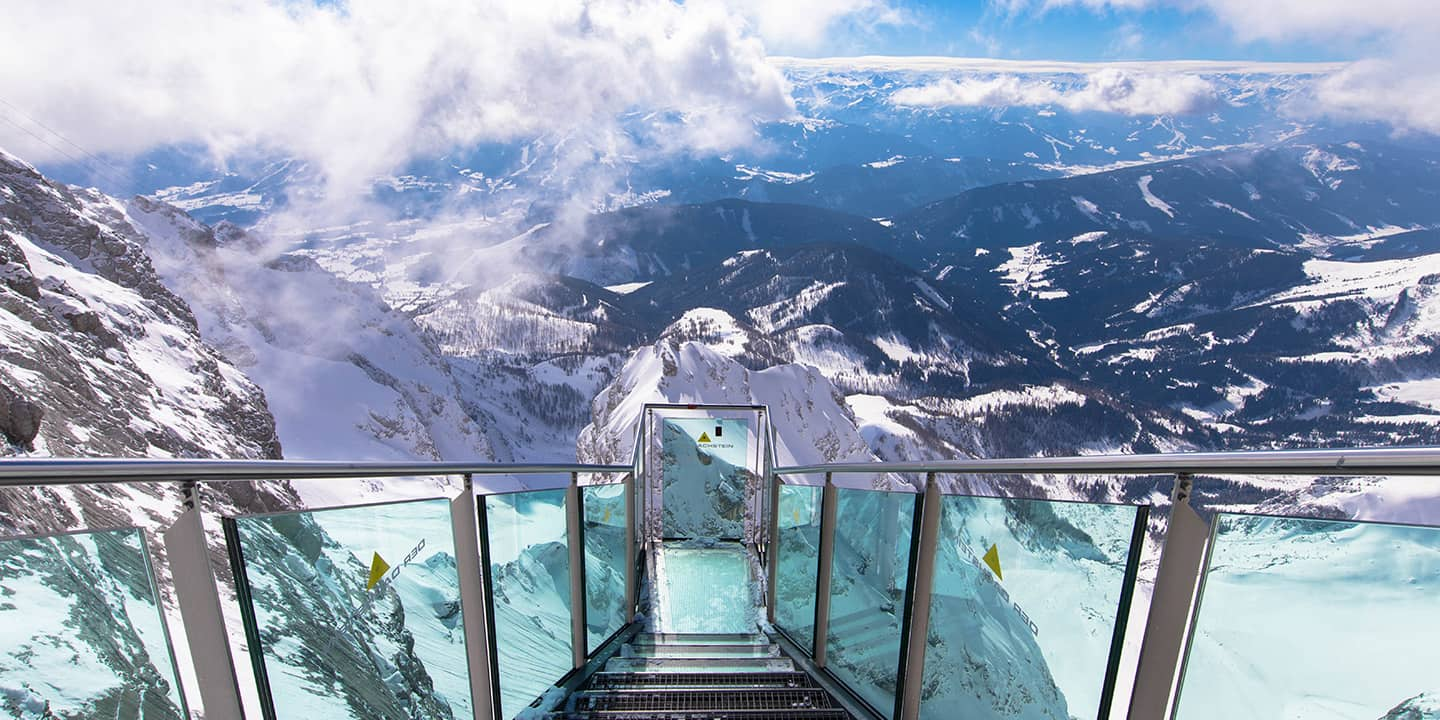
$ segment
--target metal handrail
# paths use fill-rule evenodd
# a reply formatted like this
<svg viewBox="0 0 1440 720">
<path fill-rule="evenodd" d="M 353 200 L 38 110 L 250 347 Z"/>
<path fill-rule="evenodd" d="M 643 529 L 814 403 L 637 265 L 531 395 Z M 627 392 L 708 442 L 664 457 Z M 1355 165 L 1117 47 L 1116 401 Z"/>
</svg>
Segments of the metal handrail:
<svg viewBox="0 0 1440 720">
<path fill-rule="evenodd" d="M 169 481 L 229 482 L 280 479 L 366 478 L 390 478 L 420 476 L 532 474 L 594 474 L 631 472 L 634 467 L 627 465 L 560 463 L 407 462 L 296 461 L 274 460 L 146 459 L 22 459 L 0 460 L 0 487 Z"/>
<path fill-rule="evenodd" d="M 838 473 L 1037 474 L 1147 474 L 1424 475 L 1440 473 L 1440 447 L 1384 448 L 1207 452 L 886 462 L 836 463 L 771 467 L 776 475 Z M 499 463 L 443 461 L 392 462 L 174 459 L 91 459 L 19 458 L 0 461 L 0 486 L 87 484 L 135 481 L 193 481 L 218 482 L 269 479 L 304 479 L 462 475 L 626 473 L 635 469 L 630 465 L 566 463 Z"/>
<path fill-rule="evenodd" d="M 773 468 L 773 473 L 781 475 L 842 473 L 1029 474 L 1110 474 L 1133 475 L 1166 474 L 1387 475 L 1440 475 L 1440 447 L 1419 447 L 1166 453 L 1117 455 L 1097 455 L 1027 458 L 999 458 L 908 462 L 828 463 Z"/>
</svg>

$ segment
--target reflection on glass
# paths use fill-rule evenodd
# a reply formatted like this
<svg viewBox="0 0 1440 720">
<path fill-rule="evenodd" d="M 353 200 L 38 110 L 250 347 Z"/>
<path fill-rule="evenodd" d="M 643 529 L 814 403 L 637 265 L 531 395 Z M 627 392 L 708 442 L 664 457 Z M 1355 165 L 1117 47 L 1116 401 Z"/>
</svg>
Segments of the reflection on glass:
<svg viewBox="0 0 1440 720">
<path fill-rule="evenodd" d="M 588 486 L 581 489 L 584 512 L 586 611 L 588 650 L 592 652 L 626 623 L 628 611 L 625 607 L 626 535 L 625 484 Z"/>
<path fill-rule="evenodd" d="M 663 532 L 665 538 L 715 538 L 737 540 L 743 537 L 748 484 L 755 480 L 748 468 L 748 423 L 742 420 L 710 418 L 666 418 L 663 425 L 661 461 L 663 465 Z"/>
<path fill-rule="evenodd" d="M 1176 714 L 1181 720 L 1203 718 L 1434 718 L 1440 702 L 1440 529 L 1372 523 L 1219 514 L 1215 518 L 1214 537 Z"/>
<path fill-rule="evenodd" d="M 783 629 L 802 647 L 808 651 L 814 648 L 814 617 L 817 585 L 820 509 L 822 489 L 815 486 L 781 485 L 779 490 L 778 517 L 778 535 L 775 620 L 777 625 Z"/>
<path fill-rule="evenodd" d="M 899 661 L 904 600 L 910 559 L 912 526 L 916 502 L 915 494 L 841 489 L 838 497 L 829 627 L 827 634 L 827 662 L 829 669 L 886 717 L 894 710 Z"/>
<path fill-rule="evenodd" d="M 116 718 L 120 720 L 178 720 L 186 716 L 155 587 L 140 530 L 126 529 L 87 532 L 25 539 L 0 539 L 0 716 L 19 718 Z"/>
<path fill-rule="evenodd" d="M 565 489 L 514 493 L 485 497 L 488 557 L 502 717 L 512 719 L 572 668 L 571 611 L 568 550 L 566 543 Z"/>
<path fill-rule="evenodd" d="M 1143 526 L 1146 509 L 1135 506 L 947 496 L 943 503 L 927 644 L 921 718 L 938 720 L 957 717 L 984 719 L 1098 717 L 1121 598 L 1132 586 L 1131 549 L 1137 523 Z"/>
<path fill-rule="evenodd" d="M 237 577 L 243 578 L 242 605 L 249 630 L 261 649 L 256 671 L 267 679 L 271 702 L 278 717 L 378 717 L 448 719 L 472 716 L 449 501 L 437 499 L 388 504 L 237 518 L 226 521 L 231 540 L 239 545 Z"/>
</svg>

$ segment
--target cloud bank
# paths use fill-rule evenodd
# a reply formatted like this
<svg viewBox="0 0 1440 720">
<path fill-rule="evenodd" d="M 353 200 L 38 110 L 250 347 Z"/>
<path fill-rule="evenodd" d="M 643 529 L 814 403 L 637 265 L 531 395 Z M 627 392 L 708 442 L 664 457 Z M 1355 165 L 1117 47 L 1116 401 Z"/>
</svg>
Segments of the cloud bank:
<svg viewBox="0 0 1440 720">
<path fill-rule="evenodd" d="M 1185 74 L 1165 75 L 1137 73 L 1116 68 L 1105 68 L 1087 74 L 1081 85 L 1071 88 L 1047 80 L 1029 79 L 1014 75 L 986 77 L 945 78 L 930 84 L 899 90 L 890 96 L 894 105 L 918 108 L 967 107 L 1057 106 L 1073 112 L 1101 112 L 1134 115 L 1186 114 L 1204 111 L 1218 100 L 1213 84 L 1198 76 Z"/>
<path fill-rule="evenodd" d="M 1385 122 L 1402 131 L 1417 131 L 1440 134 L 1440 47 L 1434 40 L 1440 36 L 1440 2 L 1429 0 L 1269 0 L 1257 3 L 1253 0 L 991 0 L 992 6 L 1007 14 L 1043 13 L 1060 8 L 1080 8 L 1098 12 L 1130 12 L 1165 6 L 1210 15 L 1244 41 L 1303 42 L 1313 44 L 1341 43 L 1348 46 L 1368 48 L 1368 57 L 1318 82 L 1304 112 L 1348 119 Z"/>
<path fill-rule="evenodd" d="M 88 0 L 11 0 L 0 28 L 0 98 L 93 152 L 130 154 L 167 144 L 197 143 L 222 156 L 254 147 L 299 156 L 321 168 L 330 185 L 361 187 L 367 179 L 424 153 L 539 136 L 574 137 L 616 152 L 616 117 L 635 110 L 656 111 L 673 120 L 674 146 L 710 151 L 749 142 L 753 121 L 783 118 L 795 113 L 788 82 L 766 59 L 763 40 L 750 29 L 754 23 L 731 6 L 709 0 L 525 0 L 521 2 L 474 2 L 470 0 L 352 0 L 334 5 L 287 0 L 157 0 L 99 3 Z M 0 137 L 12 150 L 38 161 L 57 159 L 55 151 L 2 124 Z M 826 3 L 832 18 L 875 3 Z"/>
</svg>

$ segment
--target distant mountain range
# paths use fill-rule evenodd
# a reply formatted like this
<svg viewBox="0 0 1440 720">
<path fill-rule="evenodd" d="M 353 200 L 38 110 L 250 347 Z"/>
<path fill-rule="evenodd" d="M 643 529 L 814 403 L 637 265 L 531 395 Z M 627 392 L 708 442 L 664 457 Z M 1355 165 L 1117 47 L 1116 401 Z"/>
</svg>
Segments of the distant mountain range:
<svg viewBox="0 0 1440 720">
<path fill-rule="evenodd" d="M 1012 71 L 919 61 L 787 62 L 802 120 L 757 126 L 755 146 L 720 156 L 640 156 L 566 175 L 567 138 L 539 138 L 416 160 L 390 177 L 374 178 L 361 220 L 296 226 L 325 200 L 319 171 L 297 158 L 257 156 L 218 168 L 197 148 L 167 147 L 128 161 L 128 185 L 83 190 L 84 167 L 35 167 L 0 153 L 0 454 L 628 462 L 644 402 L 767 404 L 773 413 L 780 463 L 1440 443 L 1440 142 L 1372 127 L 1293 119 L 1285 110 L 1305 95 L 1314 67 L 1205 67 L 1204 111 L 1184 114 L 1071 111 L 1062 106 L 958 107 L 904 105 L 896 94 L 952 77 Z M 1428 498 L 1370 479 L 1274 480 L 1206 477 L 1196 488 L 1202 507 L 1405 519 Z M 37 491 L 0 495 L 0 520 L 14 533 L 110 521 L 163 527 L 177 508 L 174 487 L 127 491 L 85 487 L 57 503 Z M 955 490 L 1164 505 L 1169 478 L 946 477 Z M 385 489 L 280 483 L 217 491 L 216 510 L 231 514 L 358 502 Z M 1090 83 L 1084 67 L 1027 67 L 1026 77 L 1064 94 Z M 544 580 L 563 553 L 547 545 L 503 570 Z M 1021 684 L 1064 708 L 1048 669 Z M 1396 706 L 1392 718 L 1429 711 L 1431 695 Z M 324 626 L 332 612 L 317 600 L 302 620 Z M 857 482 L 884 487 L 914 479 L 882 475 Z"/>
</svg>

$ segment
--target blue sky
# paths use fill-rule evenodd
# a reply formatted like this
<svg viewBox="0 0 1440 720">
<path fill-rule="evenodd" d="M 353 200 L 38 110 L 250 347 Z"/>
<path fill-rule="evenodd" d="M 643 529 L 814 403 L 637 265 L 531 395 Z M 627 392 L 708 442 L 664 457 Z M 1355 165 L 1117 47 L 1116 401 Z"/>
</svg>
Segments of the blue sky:
<svg viewBox="0 0 1440 720">
<path fill-rule="evenodd" d="M 845 20 L 831 30 L 823 47 L 789 48 L 771 38 L 772 52 L 810 56 L 881 55 L 935 55 L 1088 61 L 1121 60 L 1206 59 L 1275 61 L 1349 61 L 1374 52 L 1373 40 L 1317 37 L 1308 42 L 1302 40 L 1238 42 L 1231 28 L 1205 9 L 1187 10 L 1159 3 L 1143 9 L 1093 9 L 1081 6 L 1007 13 L 990 0 L 901 0 L 895 3 L 913 22 L 899 26 L 866 27 L 864 22 Z"/>
</svg>

